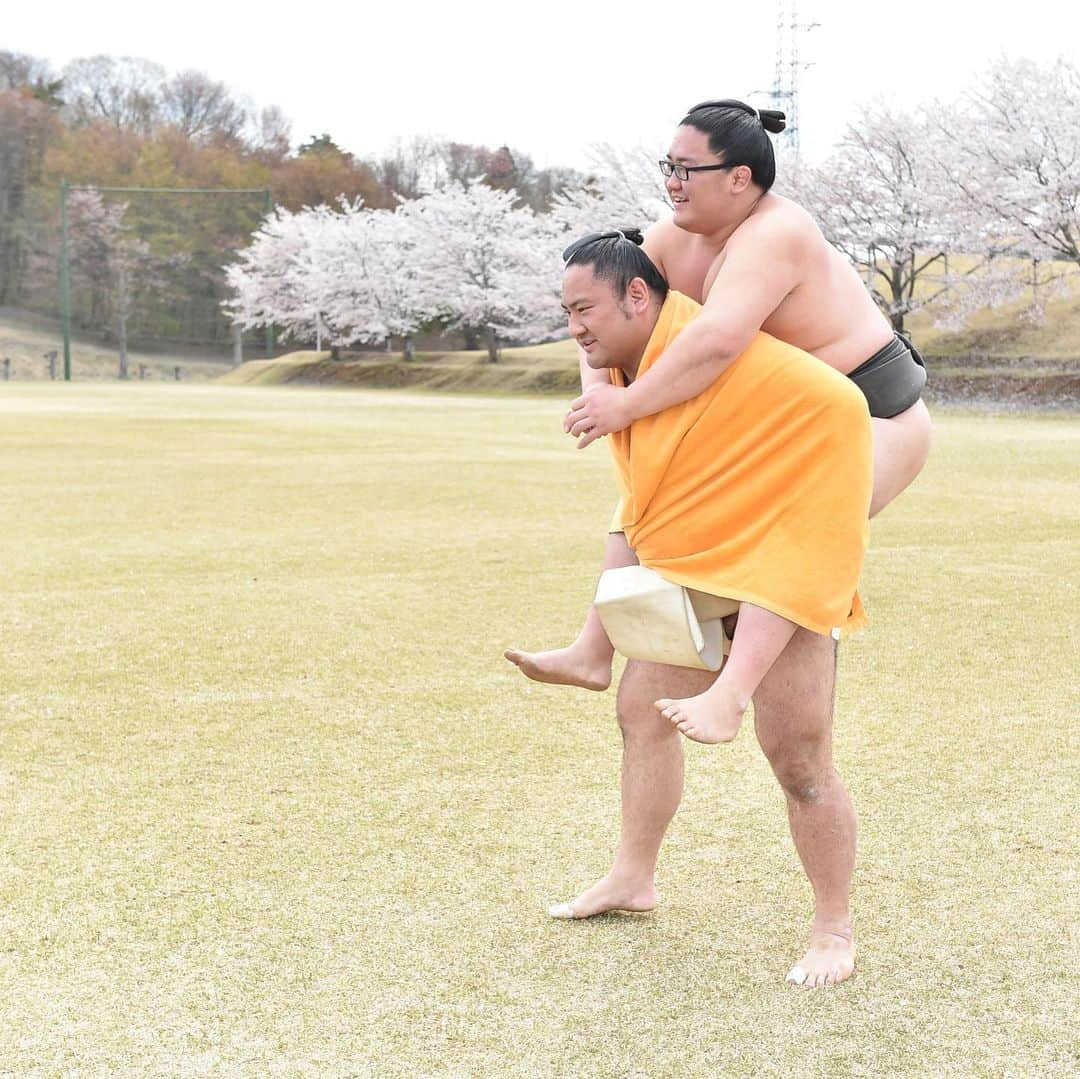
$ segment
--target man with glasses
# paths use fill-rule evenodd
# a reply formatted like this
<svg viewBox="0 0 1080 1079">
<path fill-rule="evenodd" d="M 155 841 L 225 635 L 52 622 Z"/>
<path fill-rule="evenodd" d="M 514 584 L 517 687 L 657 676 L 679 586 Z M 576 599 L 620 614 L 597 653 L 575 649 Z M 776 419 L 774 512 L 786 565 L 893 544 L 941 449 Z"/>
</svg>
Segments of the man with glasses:
<svg viewBox="0 0 1080 1079">
<path fill-rule="evenodd" d="M 853 268 L 830 246 L 805 210 L 772 192 L 776 163 L 768 133 L 783 130 L 783 115 L 727 100 L 706 102 L 689 110 L 660 165 L 674 209 L 672 218 L 650 228 L 644 248 L 672 288 L 704 304 L 702 312 L 641 377 L 621 388 L 582 360 L 583 393 L 566 413 L 565 428 L 582 446 L 701 394 L 742 354 L 759 330 L 800 348 L 849 377 L 867 398 L 874 438 L 872 517 L 908 486 L 926 463 L 932 426 L 920 396 L 926 374 L 919 357 L 882 316 Z M 791 982 L 815 988 L 842 981 L 855 966 L 849 900 L 855 852 L 855 812 L 832 761 L 831 733 L 836 642 L 799 627 L 753 696 L 756 734 L 785 793 L 793 838 L 814 893 L 815 909 L 808 951 L 788 975 Z M 613 650 L 593 612 L 571 646 L 550 653 L 520 653 L 515 661 L 531 679 L 600 689 L 609 686 Z M 705 719 L 706 694 L 671 700 L 670 689 L 645 680 L 620 686 L 619 715 L 627 750 L 647 757 L 658 736 L 657 703 L 664 723 L 675 716 L 692 726 Z M 637 904 L 653 885 L 617 867 L 569 904 L 575 918 Z M 623 837 L 629 848 L 667 823 L 624 798 Z M 675 765 L 657 760 L 657 775 L 667 775 Z"/>
<path fill-rule="evenodd" d="M 702 315 L 644 380 L 624 390 L 606 384 L 583 368 L 583 394 L 572 403 L 564 424 L 582 448 L 595 439 L 699 394 L 738 356 L 759 329 L 795 345 L 852 378 L 867 397 L 875 433 L 875 484 L 872 517 L 908 486 L 923 467 L 929 450 L 930 420 L 920 396 L 927 377 L 920 357 L 905 339 L 894 332 L 851 265 L 826 240 L 804 209 L 772 192 L 776 162 L 768 133 L 784 130 L 783 114 L 727 100 L 702 103 L 688 112 L 660 166 L 673 207 L 672 218 L 655 224 L 646 234 L 644 249 L 673 287 L 706 305 Z"/>
</svg>

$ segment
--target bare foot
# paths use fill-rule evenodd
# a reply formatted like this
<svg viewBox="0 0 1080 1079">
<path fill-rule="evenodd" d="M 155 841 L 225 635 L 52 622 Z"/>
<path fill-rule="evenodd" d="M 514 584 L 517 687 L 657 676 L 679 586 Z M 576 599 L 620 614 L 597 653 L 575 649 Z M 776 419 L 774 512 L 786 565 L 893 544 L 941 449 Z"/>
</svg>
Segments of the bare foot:
<svg viewBox="0 0 1080 1079">
<path fill-rule="evenodd" d="M 663 699 L 655 701 L 653 706 L 688 738 L 706 744 L 713 744 L 732 741 L 738 733 L 749 699 L 740 697 L 720 677 L 708 690 L 694 697 L 679 700 Z"/>
<path fill-rule="evenodd" d="M 817 931 L 812 936 L 810 945 L 805 955 L 786 977 L 786 982 L 808 989 L 824 988 L 836 985 L 845 980 L 853 973 L 855 961 L 855 948 L 850 933 Z"/>
<path fill-rule="evenodd" d="M 608 874 L 572 901 L 549 906 L 550 917 L 561 919 L 584 919 L 600 914 L 615 911 L 641 913 L 654 910 L 660 898 L 652 881 L 645 884 L 628 884 L 617 880 Z"/>
<path fill-rule="evenodd" d="M 527 677 L 535 681 L 549 684 L 568 685 L 598 691 L 606 690 L 611 683 L 612 669 L 611 655 L 605 658 L 589 655 L 575 643 L 565 648 L 537 653 L 529 653 L 511 649 L 504 652 L 505 658 L 516 665 Z"/>
</svg>

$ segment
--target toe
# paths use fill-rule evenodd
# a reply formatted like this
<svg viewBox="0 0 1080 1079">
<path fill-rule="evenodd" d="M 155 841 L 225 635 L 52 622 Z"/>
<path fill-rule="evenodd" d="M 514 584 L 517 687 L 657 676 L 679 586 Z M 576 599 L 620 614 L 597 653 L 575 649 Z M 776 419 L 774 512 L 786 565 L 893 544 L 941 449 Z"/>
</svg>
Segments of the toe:
<svg viewBox="0 0 1080 1079">
<path fill-rule="evenodd" d="M 799 966 L 795 966 L 788 974 L 786 978 L 786 982 L 796 985 L 802 985 L 807 979 L 807 973 Z"/>
</svg>

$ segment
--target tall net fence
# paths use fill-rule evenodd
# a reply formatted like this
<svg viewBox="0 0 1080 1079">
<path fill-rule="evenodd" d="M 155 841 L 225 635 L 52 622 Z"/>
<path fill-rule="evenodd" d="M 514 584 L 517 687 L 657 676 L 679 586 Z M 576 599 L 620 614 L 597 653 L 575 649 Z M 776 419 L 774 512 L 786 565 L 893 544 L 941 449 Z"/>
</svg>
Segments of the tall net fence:
<svg viewBox="0 0 1080 1079">
<path fill-rule="evenodd" d="M 70 351 L 114 352 L 118 377 L 136 377 L 143 372 L 134 355 L 169 365 L 172 361 L 226 367 L 242 358 L 264 357 L 273 346 L 272 335 L 260 330 L 239 334 L 222 306 L 228 295 L 224 269 L 249 242 L 273 204 L 268 189 L 115 188 L 62 185 L 52 212 L 40 214 L 30 241 L 23 304 L 32 312 L 59 317 L 62 340 L 59 363 L 70 370 Z"/>
</svg>

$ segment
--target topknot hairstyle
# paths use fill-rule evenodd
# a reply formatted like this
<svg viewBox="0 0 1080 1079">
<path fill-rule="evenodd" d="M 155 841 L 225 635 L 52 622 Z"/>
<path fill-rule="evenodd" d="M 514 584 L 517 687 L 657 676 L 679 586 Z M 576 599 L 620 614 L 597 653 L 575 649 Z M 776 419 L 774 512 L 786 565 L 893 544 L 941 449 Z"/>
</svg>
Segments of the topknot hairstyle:
<svg viewBox="0 0 1080 1079">
<path fill-rule="evenodd" d="M 669 289 L 668 283 L 655 265 L 642 249 L 643 235 L 638 228 L 623 228 L 588 234 L 568 246 L 562 255 L 566 269 L 571 265 L 591 265 L 595 278 L 609 282 L 619 297 L 624 296 L 631 281 L 637 277 L 642 278 L 653 294 L 661 301 L 666 299 Z"/>
<path fill-rule="evenodd" d="M 759 110 L 744 102 L 732 99 L 722 99 L 702 102 L 690 109 L 679 126 L 691 126 L 708 136 L 710 152 L 723 157 L 724 163 L 745 164 L 750 168 L 753 182 L 767 192 L 775 180 L 775 153 L 767 133 L 779 134 L 787 127 L 785 113 L 774 110 Z"/>
</svg>

